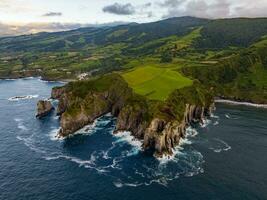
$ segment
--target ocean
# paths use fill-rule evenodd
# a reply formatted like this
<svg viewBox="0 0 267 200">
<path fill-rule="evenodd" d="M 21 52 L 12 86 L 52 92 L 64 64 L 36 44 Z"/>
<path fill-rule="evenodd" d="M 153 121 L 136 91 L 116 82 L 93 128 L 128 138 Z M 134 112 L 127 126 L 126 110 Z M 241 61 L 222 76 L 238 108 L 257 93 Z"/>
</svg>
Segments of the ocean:
<svg viewBox="0 0 267 200">
<path fill-rule="evenodd" d="M 127 132 L 121 132 L 116 135 L 112 134 L 117 119 L 108 114 L 99 118 L 95 122 L 68 139 L 58 140 L 55 136 L 59 128 L 59 119 L 54 113 L 41 120 L 35 119 L 36 104 L 39 99 L 46 99 L 50 97 L 51 88 L 64 84 L 59 82 L 46 82 L 36 78 L 26 78 L 15 80 L 0 80 L 0 200 L 47 200 L 51 199 L 64 200 L 84 200 L 112 200 L 116 199 L 131 200 L 156 200 L 161 199 L 168 200 L 179 199 L 200 200 L 204 199 L 223 200 L 267 199 L 267 109 L 233 105 L 216 104 L 217 108 L 212 117 L 206 120 L 205 125 L 187 128 L 187 136 L 182 142 L 181 146 L 175 149 L 175 155 L 170 159 L 157 159 L 142 151 L 141 142 L 136 140 Z M 54 106 L 58 103 L 53 101 Z"/>
</svg>

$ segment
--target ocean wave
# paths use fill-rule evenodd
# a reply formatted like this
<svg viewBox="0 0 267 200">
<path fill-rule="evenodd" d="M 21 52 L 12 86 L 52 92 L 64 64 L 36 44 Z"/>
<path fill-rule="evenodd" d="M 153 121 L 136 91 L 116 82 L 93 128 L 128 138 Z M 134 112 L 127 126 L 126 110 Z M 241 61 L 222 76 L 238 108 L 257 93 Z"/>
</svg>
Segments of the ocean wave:
<svg viewBox="0 0 267 200">
<path fill-rule="evenodd" d="M 231 150 L 231 146 L 229 144 L 222 140 L 217 138 L 213 139 L 214 142 L 215 140 L 215 144 L 211 145 L 213 146 L 209 148 L 211 150 L 216 153 L 220 153 L 224 151 L 228 151 Z"/>
<path fill-rule="evenodd" d="M 234 117 L 229 114 L 225 114 L 225 116 L 227 119 L 231 119 L 235 120 L 240 119 L 238 117 Z"/>
<path fill-rule="evenodd" d="M 68 137 L 72 137 L 76 135 L 91 135 L 95 133 L 99 130 L 101 130 L 113 120 L 110 118 L 111 114 L 109 113 L 107 114 L 96 119 L 95 119 L 93 123 L 85 126 L 70 136 Z M 107 120 L 106 117 L 109 117 Z"/>
<path fill-rule="evenodd" d="M 211 120 L 207 119 L 204 119 L 200 124 L 201 127 L 204 128 L 206 128 L 209 124 L 210 126 Z"/>
<path fill-rule="evenodd" d="M 17 136 L 16 138 L 24 143 L 24 145 L 31 149 L 33 151 L 37 153 L 45 154 L 46 152 L 47 151 L 43 150 L 39 147 L 38 148 L 34 145 L 34 141 L 30 138 L 24 138 L 20 136 Z"/>
<path fill-rule="evenodd" d="M 125 183 L 120 180 L 116 180 L 118 181 L 114 181 L 113 183 L 115 187 L 120 188 L 124 187 L 125 186 L 132 187 L 136 187 L 144 185 L 143 183 Z"/>
<path fill-rule="evenodd" d="M 88 160 L 84 160 L 77 157 L 64 155 L 49 156 L 45 156 L 44 159 L 50 161 L 50 160 L 65 159 L 73 162 L 77 164 L 81 167 L 82 166 L 88 166 L 86 167 L 93 165 L 95 165 L 95 158 L 93 154 L 92 154 L 90 159 Z"/>
<path fill-rule="evenodd" d="M 219 119 L 219 116 L 218 116 L 213 113 L 212 112 L 210 117 L 212 118 Z"/>
<path fill-rule="evenodd" d="M 215 126 L 219 125 L 219 121 L 216 121 L 212 124 Z"/>
<path fill-rule="evenodd" d="M 225 114 L 225 116 L 226 118 L 231 119 L 230 115 L 229 114 Z"/>
<path fill-rule="evenodd" d="M 37 78 L 35 77 L 24 77 L 26 78 L 22 78 L 22 80 L 32 80 Z"/>
<path fill-rule="evenodd" d="M 23 131 L 28 131 L 29 130 L 24 124 L 23 120 L 19 118 L 16 118 L 13 120 L 17 122 L 17 128 Z"/>
<path fill-rule="evenodd" d="M 130 151 L 126 151 L 126 156 L 130 156 L 138 154 L 142 149 L 142 141 L 141 141 L 137 139 L 133 136 L 132 137 L 131 132 L 125 131 L 122 131 L 118 132 L 114 134 L 113 135 L 117 138 L 118 138 L 116 142 L 117 143 L 125 143 L 129 144 L 133 147 Z"/>
<path fill-rule="evenodd" d="M 9 78 L 10 79 L 0 79 L 0 80 L 9 81 L 15 81 L 17 79 L 13 79 Z"/>
<path fill-rule="evenodd" d="M 144 157 L 142 161 L 137 157 L 133 159 L 137 159 L 129 168 L 129 159 L 132 159 L 131 156 L 138 154 L 142 151 L 142 141 L 137 140 L 132 136 L 130 132 L 118 132 L 117 134 L 113 134 L 114 128 L 113 118 L 108 118 L 112 116 L 108 116 L 97 119 L 93 124 L 88 127 L 87 133 L 82 131 L 80 134 L 91 134 L 96 132 L 105 136 L 111 142 L 101 149 L 96 150 L 92 152 L 88 152 L 88 154 L 85 158 L 78 155 L 71 155 L 71 151 L 67 151 L 70 153 L 63 153 L 61 149 L 55 148 L 55 149 L 47 147 L 42 149 L 42 142 L 49 136 L 50 140 L 57 140 L 56 136 L 59 129 L 55 126 L 52 126 L 46 135 L 34 135 L 32 138 L 28 137 L 25 139 L 18 137 L 30 148 L 35 151 L 42 154 L 42 158 L 48 161 L 50 161 L 62 159 L 73 163 L 77 165 L 77 167 L 82 167 L 89 170 L 93 170 L 102 175 L 111 177 L 115 187 L 132 187 L 145 186 L 153 184 L 158 184 L 164 186 L 168 186 L 169 182 L 182 176 L 186 177 L 190 177 L 204 172 L 202 165 L 204 161 L 202 154 L 196 150 L 192 148 L 190 144 L 194 143 L 194 139 L 198 134 L 197 130 L 191 127 L 186 130 L 187 134 L 186 138 L 182 139 L 179 146 L 174 149 L 174 155 L 171 159 L 166 157 L 167 162 L 163 163 L 159 162 L 155 159 L 148 160 Z M 17 122 L 23 122 L 23 119 L 16 119 Z"/>
<path fill-rule="evenodd" d="M 67 82 L 65 81 L 53 81 L 43 80 L 42 77 L 38 77 L 38 81 L 45 83 L 56 83 L 67 84 Z"/>
<path fill-rule="evenodd" d="M 16 96 L 8 98 L 9 101 L 13 101 L 26 100 L 37 98 L 40 96 L 38 95 L 25 95 L 23 96 Z"/>
<path fill-rule="evenodd" d="M 52 129 L 49 133 L 48 135 L 51 141 L 62 141 L 63 139 L 64 138 L 60 138 L 58 135 L 58 134 L 60 130 L 60 128 L 54 128 L 56 127 L 53 128 L 52 126 Z"/>
</svg>

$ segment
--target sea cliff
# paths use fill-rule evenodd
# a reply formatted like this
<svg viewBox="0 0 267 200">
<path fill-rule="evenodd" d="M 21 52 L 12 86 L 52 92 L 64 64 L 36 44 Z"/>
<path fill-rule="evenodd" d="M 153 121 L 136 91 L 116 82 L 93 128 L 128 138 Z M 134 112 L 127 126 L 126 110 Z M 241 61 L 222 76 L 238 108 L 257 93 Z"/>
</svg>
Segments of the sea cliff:
<svg viewBox="0 0 267 200">
<path fill-rule="evenodd" d="M 52 98 L 59 100 L 59 104 L 56 112 L 61 116 L 60 120 L 61 128 L 59 132 L 59 137 L 66 137 L 74 133 L 78 130 L 91 123 L 99 117 L 105 114 L 110 113 L 117 118 L 116 128 L 114 134 L 120 131 L 130 131 L 134 137 L 142 141 L 144 150 L 152 150 L 155 156 L 160 157 L 164 155 L 171 155 L 174 147 L 178 145 L 181 138 L 185 137 L 187 127 L 194 123 L 201 123 L 210 114 L 213 104 L 212 91 L 208 91 L 200 86 L 197 82 L 192 86 L 177 90 L 172 93 L 166 101 L 160 101 L 150 100 L 143 96 L 135 94 L 122 77 L 117 74 L 111 74 L 91 80 L 79 81 L 69 83 L 65 86 L 52 89 Z"/>
</svg>

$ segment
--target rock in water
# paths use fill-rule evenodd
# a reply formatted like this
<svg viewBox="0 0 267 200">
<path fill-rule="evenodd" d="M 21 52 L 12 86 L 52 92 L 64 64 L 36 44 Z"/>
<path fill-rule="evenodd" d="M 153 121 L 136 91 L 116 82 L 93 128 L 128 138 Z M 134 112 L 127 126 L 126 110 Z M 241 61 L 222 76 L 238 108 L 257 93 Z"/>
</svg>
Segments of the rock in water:
<svg viewBox="0 0 267 200">
<path fill-rule="evenodd" d="M 37 118 L 41 118 L 47 116 L 54 108 L 51 103 L 50 101 L 40 100 L 37 104 L 37 112 L 36 116 Z"/>
</svg>

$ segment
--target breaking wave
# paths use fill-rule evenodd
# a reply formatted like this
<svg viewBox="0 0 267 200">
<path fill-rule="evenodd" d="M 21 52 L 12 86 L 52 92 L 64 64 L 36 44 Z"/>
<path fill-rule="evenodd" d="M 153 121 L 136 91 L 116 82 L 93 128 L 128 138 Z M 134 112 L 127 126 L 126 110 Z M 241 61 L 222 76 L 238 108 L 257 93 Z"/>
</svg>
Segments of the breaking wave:
<svg viewBox="0 0 267 200">
<path fill-rule="evenodd" d="M 13 119 L 17 122 L 17 128 L 23 131 L 28 131 L 29 130 L 24 124 L 23 120 L 18 118 Z"/>
<path fill-rule="evenodd" d="M 229 144 L 222 140 L 217 138 L 215 138 L 214 140 L 213 138 L 212 145 L 209 149 L 215 152 L 216 153 L 220 153 L 224 151 L 228 151 L 231 150 L 231 146 Z"/>
<path fill-rule="evenodd" d="M 57 134 L 59 130 L 58 124 L 58 120 L 55 116 L 51 116 L 50 120 L 54 120 L 57 125 L 53 125 L 48 129 L 43 130 L 43 132 L 47 131 L 47 134 L 36 134 L 37 131 L 23 131 L 22 127 L 24 123 L 22 119 L 15 119 L 21 131 L 16 138 L 21 141 L 28 147 L 35 152 L 41 155 L 42 158 L 49 162 L 57 160 L 63 160 L 74 163 L 78 166 L 89 170 L 93 170 L 102 175 L 112 178 L 114 186 L 118 188 L 125 187 L 132 187 L 147 186 L 153 184 L 157 184 L 167 186 L 169 182 L 180 177 L 191 177 L 199 174 L 204 173 L 203 163 L 205 162 L 202 154 L 193 145 L 198 139 L 199 132 L 193 127 L 186 128 L 186 137 L 180 139 L 180 145 L 175 148 L 172 156 L 166 156 L 160 159 L 148 156 L 142 150 L 142 141 L 136 140 L 130 133 L 125 131 L 114 134 L 116 119 L 111 116 L 111 113 L 97 119 L 91 124 L 76 132 L 76 135 L 70 138 L 63 139 L 58 142 Z M 217 153 L 223 151 L 227 151 L 232 148 L 225 142 L 219 139 L 214 139 L 210 149 Z M 65 143 L 68 142 L 76 144 L 78 141 L 79 152 L 75 154 L 75 147 Z M 92 140 L 98 143 L 94 147 L 90 148 Z M 205 127 L 211 124 L 212 120 L 206 120 Z M 62 151 L 62 145 L 65 145 L 66 151 Z M 89 146 L 85 141 L 90 141 Z M 218 121 L 218 117 L 213 118 Z"/>
<path fill-rule="evenodd" d="M 8 98 L 9 101 L 14 101 L 27 100 L 37 98 L 40 96 L 38 95 L 26 95 L 24 96 L 16 96 Z"/>
</svg>

